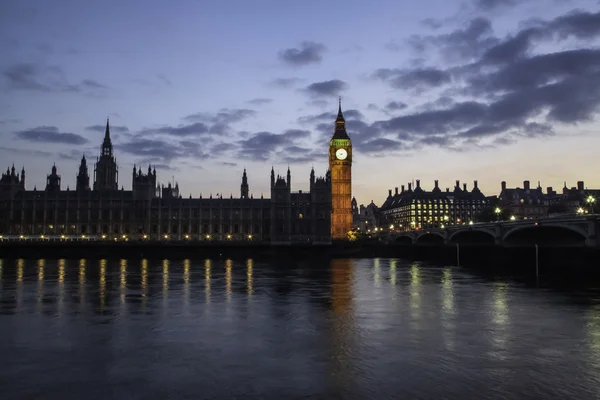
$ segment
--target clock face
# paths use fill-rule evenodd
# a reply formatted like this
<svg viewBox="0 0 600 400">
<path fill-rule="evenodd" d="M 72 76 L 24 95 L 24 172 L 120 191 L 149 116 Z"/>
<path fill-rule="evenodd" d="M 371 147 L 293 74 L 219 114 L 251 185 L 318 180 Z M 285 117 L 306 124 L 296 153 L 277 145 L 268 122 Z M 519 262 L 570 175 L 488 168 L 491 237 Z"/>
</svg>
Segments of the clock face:
<svg viewBox="0 0 600 400">
<path fill-rule="evenodd" d="M 338 149 L 335 154 L 336 158 L 340 160 L 343 160 L 347 158 L 347 152 L 345 149 L 341 148 L 342 149 Z"/>
</svg>

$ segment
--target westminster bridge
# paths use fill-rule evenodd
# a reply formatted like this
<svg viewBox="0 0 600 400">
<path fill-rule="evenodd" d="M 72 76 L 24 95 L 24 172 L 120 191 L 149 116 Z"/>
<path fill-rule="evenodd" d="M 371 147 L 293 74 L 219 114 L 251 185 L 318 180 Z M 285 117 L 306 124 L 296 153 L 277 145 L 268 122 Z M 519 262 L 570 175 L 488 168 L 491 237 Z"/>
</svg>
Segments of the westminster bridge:
<svg viewBox="0 0 600 400">
<path fill-rule="evenodd" d="M 532 220 L 500 221 L 485 223 L 472 223 L 461 225 L 453 225 L 436 228 L 426 228 L 408 231 L 383 233 L 379 236 L 384 241 L 407 245 L 418 244 L 491 244 L 506 246 L 514 246 L 534 244 L 544 245 L 577 246 L 596 248 L 600 248 L 600 240 L 598 236 L 600 229 L 600 215 L 595 215 L 552 217 Z"/>
</svg>

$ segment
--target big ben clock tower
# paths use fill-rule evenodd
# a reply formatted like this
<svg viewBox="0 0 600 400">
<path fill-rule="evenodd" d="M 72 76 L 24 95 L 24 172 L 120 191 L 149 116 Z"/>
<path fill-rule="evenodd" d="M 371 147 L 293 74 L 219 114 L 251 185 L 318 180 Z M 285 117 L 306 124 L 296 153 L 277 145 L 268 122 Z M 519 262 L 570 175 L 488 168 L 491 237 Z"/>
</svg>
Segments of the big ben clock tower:
<svg viewBox="0 0 600 400">
<path fill-rule="evenodd" d="M 342 112 L 340 99 L 338 114 L 335 123 L 335 130 L 329 146 L 329 164 L 331 175 L 332 210 L 331 221 L 331 231 L 332 239 L 345 239 L 347 234 L 352 228 L 352 209 L 351 205 L 352 193 L 351 167 L 352 165 L 352 148 L 351 141 L 346 131 L 344 118 Z"/>
</svg>

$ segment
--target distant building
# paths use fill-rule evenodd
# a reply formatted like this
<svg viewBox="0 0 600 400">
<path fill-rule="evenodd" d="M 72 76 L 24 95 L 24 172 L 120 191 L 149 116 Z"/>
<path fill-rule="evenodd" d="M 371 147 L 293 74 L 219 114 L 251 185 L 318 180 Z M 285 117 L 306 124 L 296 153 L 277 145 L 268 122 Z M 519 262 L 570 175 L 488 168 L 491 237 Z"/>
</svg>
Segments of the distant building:
<svg viewBox="0 0 600 400">
<path fill-rule="evenodd" d="M 452 191 L 448 188 L 443 192 L 439 187 L 438 181 L 434 181 L 434 188 L 430 191 L 426 191 L 421 188 L 420 180 L 416 180 L 414 191 L 410 182 L 407 191 L 402 184 L 400 193 L 396 187 L 394 193 L 390 189 L 388 196 L 380 210 L 382 226 L 394 225 L 395 229 L 407 230 L 468 222 L 488 204 L 488 200 L 479 189 L 476 180 L 470 192 L 465 183 L 461 189 L 458 179 Z"/>
<path fill-rule="evenodd" d="M 371 203 L 366 206 L 362 204 L 358 206 L 355 197 L 352 201 L 353 217 L 353 228 L 358 228 L 362 231 L 365 232 L 376 227 L 379 227 L 380 212 L 379 208 L 378 208 L 371 199 Z"/>
<path fill-rule="evenodd" d="M 271 198 L 254 198 L 250 193 L 247 173 L 244 169 L 238 198 L 216 195 L 182 198 L 178 184 L 158 185 L 156 168 L 149 166 L 145 174 L 140 168 L 132 167 L 132 190 L 118 189 L 119 172 L 110 136 L 110 126 L 107 122 L 101 153 L 95 164 L 93 181 L 91 186 L 86 157 L 82 157 L 74 190 L 60 188 L 63 183 L 56 167 L 52 167 L 44 190 L 25 189 L 25 168 L 18 175 L 13 164 L 0 178 L 0 235 L 48 236 L 65 235 L 92 236 L 108 240 L 133 240 L 150 239 L 173 240 L 249 240 L 276 243 L 308 242 L 317 243 L 331 243 L 332 179 L 329 169 L 324 177 L 316 177 L 313 169 L 310 174 L 310 192 L 292 192 L 291 174 L 289 166 L 286 177 L 277 176 L 271 169 Z M 336 132 L 330 149 L 346 149 L 348 156 L 329 161 L 336 165 L 340 215 L 346 212 L 345 198 L 349 195 L 351 150 L 347 136 L 338 140 L 345 126 L 336 120 Z M 343 216 L 339 218 L 339 228 L 346 229 L 346 220 Z M 348 199 L 348 213 L 351 219 L 350 203 Z"/>
<path fill-rule="evenodd" d="M 539 183 L 537 188 L 532 188 L 529 181 L 523 181 L 523 188 L 508 188 L 505 181 L 501 182 L 501 191 L 498 197 L 498 206 L 506 213 L 519 219 L 530 219 L 546 217 L 548 214 L 548 210 L 550 202 L 549 196 L 544 193 Z"/>
<path fill-rule="evenodd" d="M 562 194 L 558 196 L 555 202 L 561 203 L 566 206 L 568 212 L 576 212 L 580 208 L 588 212 L 591 205 L 588 201 L 590 197 L 594 199 L 594 205 L 598 208 L 598 201 L 600 201 L 600 189 L 589 189 L 585 187 L 584 181 L 578 181 L 576 187 L 567 188 L 566 181 L 562 190 Z"/>
</svg>

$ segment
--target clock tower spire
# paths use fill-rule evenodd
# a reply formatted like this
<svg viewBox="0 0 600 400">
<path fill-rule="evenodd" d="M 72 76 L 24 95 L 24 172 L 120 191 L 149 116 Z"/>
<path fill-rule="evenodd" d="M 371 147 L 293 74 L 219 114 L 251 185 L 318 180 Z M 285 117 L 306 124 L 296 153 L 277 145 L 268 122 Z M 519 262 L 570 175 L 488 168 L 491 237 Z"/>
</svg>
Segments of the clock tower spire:
<svg viewBox="0 0 600 400">
<path fill-rule="evenodd" d="M 337 117 L 335 121 L 335 125 L 334 132 L 329 147 L 329 164 L 331 175 L 332 210 L 331 225 L 331 231 L 332 239 L 345 239 L 347 234 L 352 228 L 352 182 L 351 178 L 352 156 L 352 146 L 350 138 L 347 133 L 341 105 L 341 97 L 340 97 Z"/>
</svg>

